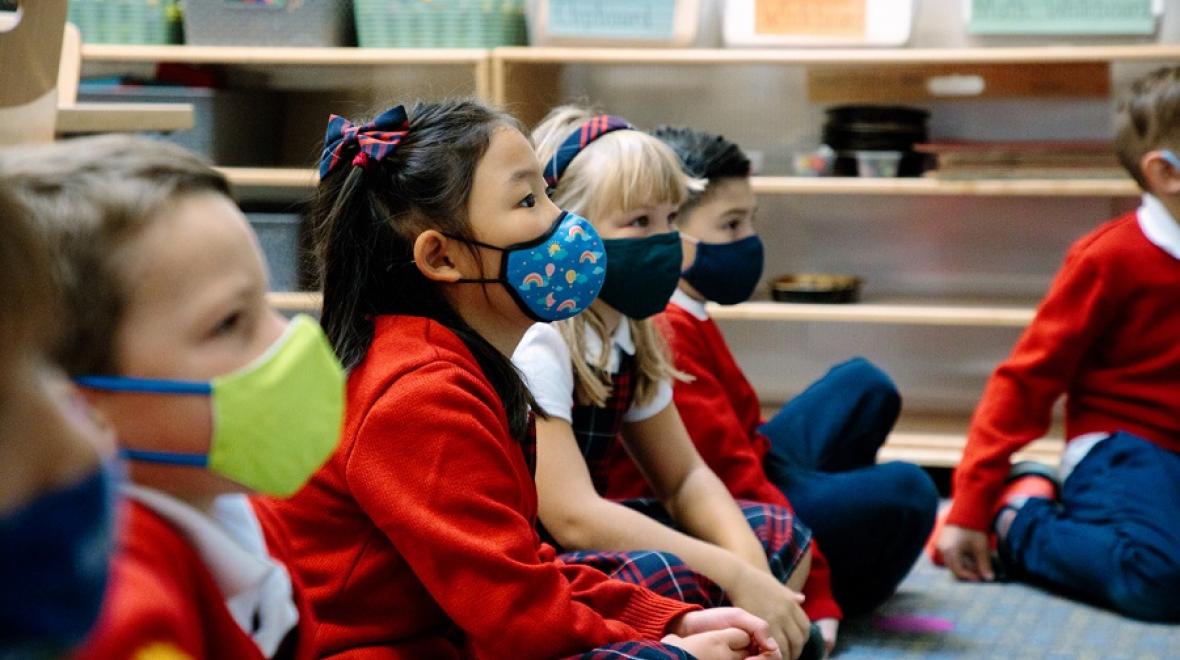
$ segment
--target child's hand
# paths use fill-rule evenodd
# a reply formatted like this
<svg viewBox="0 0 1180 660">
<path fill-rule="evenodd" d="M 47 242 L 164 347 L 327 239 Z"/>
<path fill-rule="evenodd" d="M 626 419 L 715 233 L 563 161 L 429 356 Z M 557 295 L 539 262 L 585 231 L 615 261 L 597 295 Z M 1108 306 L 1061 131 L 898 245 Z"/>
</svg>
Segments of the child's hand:
<svg viewBox="0 0 1180 660">
<path fill-rule="evenodd" d="M 936 543 L 936 547 L 941 554 L 945 564 L 957 578 L 967 581 L 994 581 L 994 574 L 990 561 L 988 536 L 983 532 L 948 524 L 942 530 Z"/>
<path fill-rule="evenodd" d="M 800 606 L 805 597 L 783 585 L 770 573 L 749 567 L 741 573 L 739 578 L 730 584 L 723 585 L 733 604 L 766 621 L 770 628 L 771 634 L 778 643 L 785 657 L 797 659 L 807 641 L 810 633 L 810 622 Z"/>
<path fill-rule="evenodd" d="M 781 653 L 777 650 L 761 650 L 753 643 L 749 633 L 737 628 L 725 628 L 682 637 L 670 634 L 662 639 L 663 643 L 680 648 L 699 660 L 743 660 L 752 659 L 781 660 Z"/>
<path fill-rule="evenodd" d="M 772 635 L 769 623 L 741 609 L 734 607 L 722 607 L 687 613 L 678 620 L 673 628 L 673 634 L 683 637 L 687 637 L 703 633 L 733 629 L 739 630 L 748 636 L 746 647 L 752 646 L 773 654 L 767 657 L 781 658 L 780 647 Z"/>
</svg>

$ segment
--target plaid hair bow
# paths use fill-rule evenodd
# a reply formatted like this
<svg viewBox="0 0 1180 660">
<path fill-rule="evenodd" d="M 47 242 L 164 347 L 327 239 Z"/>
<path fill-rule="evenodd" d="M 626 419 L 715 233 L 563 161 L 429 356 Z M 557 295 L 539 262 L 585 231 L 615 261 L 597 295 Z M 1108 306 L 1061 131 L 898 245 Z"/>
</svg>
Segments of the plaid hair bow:
<svg viewBox="0 0 1180 660">
<path fill-rule="evenodd" d="M 319 172 L 321 180 L 336 169 L 355 151 L 351 161 L 353 166 L 365 166 L 370 162 L 378 162 L 392 154 L 410 129 L 405 108 L 400 105 L 386 111 L 370 122 L 360 126 L 355 125 L 343 117 L 334 114 L 330 116 L 320 162 Z"/>
<path fill-rule="evenodd" d="M 616 130 L 634 130 L 633 126 L 623 118 L 611 115 L 598 115 L 583 124 L 565 140 L 545 167 L 544 178 L 547 184 L 552 187 L 556 186 L 559 180 L 575 157 L 589 144 L 600 137 Z"/>
</svg>

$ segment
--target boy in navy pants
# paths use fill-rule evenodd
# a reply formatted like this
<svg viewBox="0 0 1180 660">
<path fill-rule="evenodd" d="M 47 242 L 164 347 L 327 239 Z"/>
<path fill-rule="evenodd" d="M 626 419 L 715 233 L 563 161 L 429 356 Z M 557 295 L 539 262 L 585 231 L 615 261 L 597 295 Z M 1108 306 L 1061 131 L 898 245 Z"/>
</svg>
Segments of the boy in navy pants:
<svg viewBox="0 0 1180 660">
<path fill-rule="evenodd" d="M 1180 621 L 1180 222 L 1180 67 L 1158 70 L 1135 83 L 1118 111 L 1116 146 L 1120 160 L 1144 191 L 1141 207 L 1098 228 L 1074 244 L 1031 325 L 990 379 L 972 422 L 964 458 L 955 475 L 955 498 L 935 552 L 957 577 L 971 581 L 995 579 L 988 548 L 992 542 L 1015 575 L 1145 620 Z M 1055 400 L 1066 395 L 1066 448 L 1057 485 L 1045 472 L 1009 471 L 1010 455 L 1046 432 Z"/>
</svg>

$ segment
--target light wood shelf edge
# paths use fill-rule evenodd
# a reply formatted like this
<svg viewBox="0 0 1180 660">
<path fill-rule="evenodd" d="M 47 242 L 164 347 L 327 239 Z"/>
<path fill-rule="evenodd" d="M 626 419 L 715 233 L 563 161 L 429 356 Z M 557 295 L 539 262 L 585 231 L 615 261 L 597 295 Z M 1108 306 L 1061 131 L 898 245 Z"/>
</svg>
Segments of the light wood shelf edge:
<svg viewBox="0 0 1180 660">
<path fill-rule="evenodd" d="M 751 178 L 755 193 L 770 195 L 789 194 L 808 195 L 969 196 L 1017 196 L 1124 197 L 1138 195 L 1138 189 L 1132 181 L 1119 179 L 1061 179 L 947 181 L 923 178 L 860 179 L 848 177 L 779 177 L 758 176 Z M 301 168 L 261 167 L 221 167 L 233 184 L 244 187 L 313 188 L 317 180 L 313 170 Z"/>
<path fill-rule="evenodd" d="M 311 192 L 318 183 L 318 173 L 314 170 L 306 168 L 243 167 L 242 167 L 217 167 L 216 169 L 226 176 L 232 186 L 240 188 L 278 188 Z"/>
<path fill-rule="evenodd" d="M 100 62 L 177 62 L 195 64 L 254 65 L 318 65 L 329 66 L 409 64 L 426 65 L 476 65 L 487 62 L 491 56 L 488 49 L 439 49 L 328 47 L 324 48 L 172 45 L 83 44 L 82 49 L 83 61 Z"/>
<path fill-rule="evenodd" d="M 815 304 L 765 302 L 749 302 L 728 307 L 709 303 L 709 313 L 716 320 L 785 322 L 833 322 L 878 324 L 1023 328 L 1031 322 L 1035 312 L 1031 307 L 926 304 L 885 304 L 881 303 Z"/>
<path fill-rule="evenodd" d="M 1021 308 L 944 306 L 938 305 L 888 305 L 880 304 L 816 305 L 753 302 L 729 307 L 710 305 L 710 314 L 720 320 L 805 321 L 922 325 L 1003 327 L 1023 327 L 1030 321 L 1034 310 Z M 269 294 L 270 303 L 282 311 L 317 312 L 322 301 L 318 292 L 273 292 Z"/>
<path fill-rule="evenodd" d="M 1036 64 L 1066 62 L 1139 62 L 1170 61 L 1180 59 L 1180 44 L 1144 44 L 1139 45 L 1085 46 L 983 47 L 944 49 L 917 48 L 847 49 L 743 49 L 737 48 L 713 49 L 504 47 L 492 50 L 492 57 L 507 63 L 559 64 L 572 63 L 699 65 L 730 64 L 839 65 L 862 63 L 880 64 L 995 63 Z"/>
<path fill-rule="evenodd" d="M 932 178 L 863 178 L 841 177 L 798 177 L 758 176 L 751 179 L 754 192 L 761 194 L 828 195 L 845 194 L 849 195 L 916 196 L 998 196 L 1097 197 L 1129 197 L 1138 195 L 1140 191 L 1131 179 L 1023 179 L 947 180 Z"/>
<path fill-rule="evenodd" d="M 59 106 L 57 110 L 56 130 L 59 134 L 102 133 L 112 132 L 127 133 L 146 131 L 162 131 L 167 132 L 191 129 L 194 123 L 194 107 L 189 103 L 113 103 L 85 102 Z"/>
</svg>

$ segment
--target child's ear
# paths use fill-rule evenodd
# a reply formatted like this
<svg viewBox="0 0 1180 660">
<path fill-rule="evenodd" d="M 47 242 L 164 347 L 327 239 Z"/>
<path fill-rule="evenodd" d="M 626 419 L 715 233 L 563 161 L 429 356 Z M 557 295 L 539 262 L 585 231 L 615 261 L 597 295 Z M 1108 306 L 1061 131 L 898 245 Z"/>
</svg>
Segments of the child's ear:
<svg viewBox="0 0 1180 660">
<path fill-rule="evenodd" d="M 449 251 L 465 247 L 460 242 L 449 238 L 435 230 L 425 230 L 415 240 L 413 248 L 413 254 L 416 266 L 425 277 L 431 280 L 442 282 L 455 282 L 463 277 Z"/>
<path fill-rule="evenodd" d="M 1153 150 L 1146 153 L 1141 157 L 1139 165 L 1151 193 L 1157 195 L 1180 196 L 1180 169 L 1173 164 L 1158 150 Z"/>
</svg>

